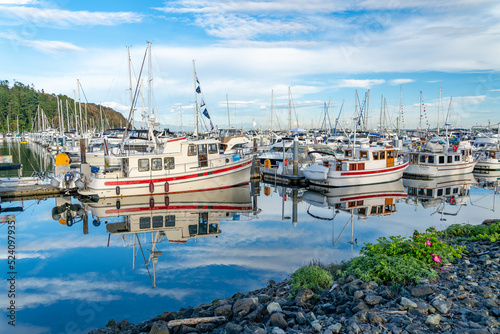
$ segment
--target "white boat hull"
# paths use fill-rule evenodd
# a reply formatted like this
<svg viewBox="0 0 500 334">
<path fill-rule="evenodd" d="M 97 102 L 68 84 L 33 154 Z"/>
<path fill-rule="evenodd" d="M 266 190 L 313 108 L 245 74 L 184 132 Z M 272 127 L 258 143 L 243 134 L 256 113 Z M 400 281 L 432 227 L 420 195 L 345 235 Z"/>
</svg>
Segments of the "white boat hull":
<svg viewBox="0 0 500 334">
<path fill-rule="evenodd" d="M 354 186 L 374 184 L 384 183 L 394 181 L 402 178 L 403 173 L 408 166 L 408 162 L 391 167 L 382 168 L 374 170 L 344 171 L 336 171 L 334 166 L 330 167 L 319 166 L 319 167 L 328 168 L 325 179 L 321 181 L 322 173 L 324 171 L 314 168 L 312 178 L 309 179 L 310 184 L 326 187 L 339 187 Z M 303 171 L 307 178 L 308 167 Z"/>
<path fill-rule="evenodd" d="M 445 165 L 412 164 L 410 164 L 404 173 L 404 177 L 413 177 L 411 176 L 428 178 L 433 177 L 439 177 L 471 173 L 474 169 L 478 161 L 470 161 L 472 162 L 467 162 Z"/>
<path fill-rule="evenodd" d="M 252 158 L 247 158 L 222 166 L 211 168 L 205 168 L 182 173 L 155 175 L 151 177 L 113 177 L 112 173 L 107 177 L 97 177 L 90 176 L 86 188 L 78 191 L 79 195 L 92 197 L 105 198 L 131 196 L 145 196 L 211 190 L 222 189 L 244 184 L 248 183 L 250 179 L 250 175 Z"/>
</svg>

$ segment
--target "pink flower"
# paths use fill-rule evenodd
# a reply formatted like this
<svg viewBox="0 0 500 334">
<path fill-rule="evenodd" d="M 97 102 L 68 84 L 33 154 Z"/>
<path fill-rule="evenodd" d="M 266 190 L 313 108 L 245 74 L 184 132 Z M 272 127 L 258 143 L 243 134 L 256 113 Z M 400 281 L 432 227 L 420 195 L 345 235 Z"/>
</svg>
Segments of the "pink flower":
<svg viewBox="0 0 500 334">
<path fill-rule="evenodd" d="M 431 246 L 432 246 L 432 243 L 428 240 L 426 240 L 425 243 L 426 245 Z"/>
<path fill-rule="evenodd" d="M 437 263 L 441 263 L 441 259 L 439 255 L 431 253 L 431 256 L 433 260 Z"/>
</svg>

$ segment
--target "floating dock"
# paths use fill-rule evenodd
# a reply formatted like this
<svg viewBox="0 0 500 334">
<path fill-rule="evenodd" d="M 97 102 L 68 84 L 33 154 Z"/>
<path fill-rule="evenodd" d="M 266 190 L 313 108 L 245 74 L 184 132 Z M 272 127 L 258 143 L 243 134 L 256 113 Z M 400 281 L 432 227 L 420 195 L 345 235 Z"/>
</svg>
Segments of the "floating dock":
<svg viewBox="0 0 500 334">
<path fill-rule="evenodd" d="M 5 186 L 0 184 L 0 202 L 2 202 L 4 198 L 9 199 L 20 198 L 27 199 L 31 197 L 42 196 L 55 196 L 60 194 L 64 194 L 67 192 L 62 189 L 56 188 L 49 184 L 24 185 L 16 186 L 11 185 Z"/>
</svg>

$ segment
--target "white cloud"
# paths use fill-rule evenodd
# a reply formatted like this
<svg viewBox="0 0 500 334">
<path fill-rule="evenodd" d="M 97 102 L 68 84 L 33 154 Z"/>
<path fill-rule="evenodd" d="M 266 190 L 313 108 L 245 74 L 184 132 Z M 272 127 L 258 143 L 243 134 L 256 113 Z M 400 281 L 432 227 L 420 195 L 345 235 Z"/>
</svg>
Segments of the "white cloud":
<svg viewBox="0 0 500 334">
<path fill-rule="evenodd" d="M 415 82 L 415 80 L 413 79 L 393 79 L 388 81 L 388 83 L 391 85 L 400 85 Z"/>
<path fill-rule="evenodd" d="M 85 50 L 71 43 L 60 41 L 38 40 L 31 40 L 25 39 L 21 37 L 15 33 L 10 31 L 6 33 L 0 33 L 0 38 L 4 38 L 10 40 L 15 44 L 29 47 L 43 53 L 55 55 L 68 52 L 80 52 Z"/>
<path fill-rule="evenodd" d="M 367 89 L 371 88 L 376 85 L 380 85 L 385 83 L 386 81 L 383 79 L 366 79 L 362 80 L 358 79 L 344 79 L 339 82 L 338 87 L 358 88 Z"/>
<path fill-rule="evenodd" d="M 75 26 L 114 25 L 129 23 L 138 23 L 142 21 L 143 15 L 131 12 L 101 12 L 79 11 L 73 11 L 50 8 L 45 8 L 22 6 L 0 6 L 0 17 L 8 18 L 16 20 L 20 24 L 30 23 L 34 25 L 47 26 L 53 27 L 54 25 L 62 27 Z"/>
</svg>

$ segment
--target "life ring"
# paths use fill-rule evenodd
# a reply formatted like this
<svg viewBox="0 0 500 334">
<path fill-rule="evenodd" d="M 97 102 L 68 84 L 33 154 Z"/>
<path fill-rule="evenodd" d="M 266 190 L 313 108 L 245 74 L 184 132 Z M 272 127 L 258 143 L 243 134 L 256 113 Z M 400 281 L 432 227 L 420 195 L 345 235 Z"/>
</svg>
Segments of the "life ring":
<svg viewBox="0 0 500 334">
<path fill-rule="evenodd" d="M 456 146 L 455 144 L 452 149 L 454 151 L 452 152 L 457 152 L 458 148 L 457 144 Z"/>
<path fill-rule="evenodd" d="M 271 168 L 271 163 L 270 159 L 266 159 L 264 162 L 264 167 L 267 168 Z"/>
<path fill-rule="evenodd" d="M 451 205 L 455 205 L 456 203 L 455 198 L 451 197 L 453 198 L 450 198 L 450 203 Z"/>
</svg>

